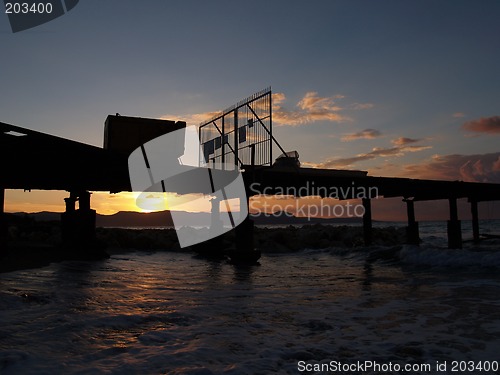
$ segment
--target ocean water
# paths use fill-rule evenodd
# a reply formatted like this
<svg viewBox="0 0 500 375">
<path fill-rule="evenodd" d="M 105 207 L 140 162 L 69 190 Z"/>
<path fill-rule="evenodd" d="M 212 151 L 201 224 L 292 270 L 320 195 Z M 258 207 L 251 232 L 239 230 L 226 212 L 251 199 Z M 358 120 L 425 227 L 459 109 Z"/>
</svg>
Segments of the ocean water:
<svg viewBox="0 0 500 375">
<path fill-rule="evenodd" d="M 96 262 L 61 262 L 42 268 L 0 274 L 0 374 L 272 374 L 329 373 L 404 373 L 391 370 L 386 366 L 416 365 L 408 373 L 499 373 L 500 347 L 500 240 L 485 241 L 478 247 L 467 245 L 461 250 L 444 249 L 443 227 L 431 223 L 421 229 L 424 242 L 421 246 L 377 247 L 355 249 L 331 248 L 282 254 L 264 254 L 258 266 L 240 267 L 221 261 L 209 261 L 185 252 L 145 251 L 116 254 L 107 260 Z M 344 366 L 367 361 L 378 368 L 362 367 L 348 372 Z M 469 372 L 451 371 L 472 363 Z"/>
</svg>

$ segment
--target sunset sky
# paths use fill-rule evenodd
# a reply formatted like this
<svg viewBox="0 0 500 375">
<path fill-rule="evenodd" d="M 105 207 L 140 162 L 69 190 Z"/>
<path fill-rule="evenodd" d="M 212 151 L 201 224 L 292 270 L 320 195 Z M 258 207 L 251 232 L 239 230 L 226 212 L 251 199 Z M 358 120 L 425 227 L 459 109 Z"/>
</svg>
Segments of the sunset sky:
<svg viewBox="0 0 500 375">
<path fill-rule="evenodd" d="M 41 26 L 13 34 L 6 15 L 0 16 L 0 115 L 0 121 L 64 137 L 102 147 L 104 122 L 108 114 L 184 120 L 193 125 L 261 89 L 272 85 L 274 105 L 274 135 L 285 149 L 299 151 L 302 165 L 326 168 L 366 169 L 371 175 L 490 182 L 500 182 L 500 4 L 499 0 L 465 1 L 244 1 L 83 0 L 65 15 Z M 63 211 L 66 192 L 10 191 L 6 193 L 6 211 Z M 104 214 L 137 209 L 130 194 L 113 195 L 95 192 L 91 207 Z M 500 205 L 497 201 L 484 209 L 499 212 Z"/>
</svg>

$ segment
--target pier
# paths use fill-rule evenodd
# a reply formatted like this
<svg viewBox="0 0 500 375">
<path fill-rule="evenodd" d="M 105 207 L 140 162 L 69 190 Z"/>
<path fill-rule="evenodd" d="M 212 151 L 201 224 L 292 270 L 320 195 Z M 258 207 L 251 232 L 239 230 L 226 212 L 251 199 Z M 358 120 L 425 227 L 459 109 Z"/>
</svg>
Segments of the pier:
<svg viewBox="0 0 500 375">
<path fill-rule="evenodd" d="M 415 204 L 424 201 L 447 200 L 449 204 L 450 215 L 448 222 L 448 248 L 462 248 L 461 222 L 458 217 L 457 199 L 466 198 L 471 204 L 473 235 L 474 242 L 480 242 L 478 202 L 500 200 L 500 184 L 479 183 L 456 181 L 446 181 L 384 177 L 360 176 L 356 174 L 349 176 L 349 171 L 307 168 L 283 169 L 261 166 L 244 166 L 245 183 L 249 186 L 256 183 L 265 187 L 266 192 L 271 194 L 275 192 L 292 191 L 298 192 L 297 197 L 305 197 L 299 193 L 311 191 L 310 186 L 315 186 L 314 191 L 323 198 L 328 198 L 322 192 L 327 193 L 329 188 L 333 187 L 346 190 L 353 187 L 362 188 L 365 193 L 378 192 L 378 196 L 365 196 L 361 198 L 364 209 L 363 221 L 364 239 L 365 245 L 369 246 L 372 241 L 372 218 L 373 214 L 371 206 L 372 199 L 379 199 L 400 197 L 406 203 L 408 220 L 407 231 L 407 242 L 411 244 L 419 244 L 419 238 L 418 223 L 415 217 Z"/>
<path fill-rule="evenodd" d="M 365 246 L 372 244 L 372 200 L 376 198 L 389 198 L 400 197 L 406 204 L 408 221 L 407 230 L 407 243 L 419 244 L 419 226 L 415 216 L 415 205 L 423 201 L 445 200 L 449 202 L 448 248 L 462 248 L 461 222 L 458 216 L 457 199 L 466 198 L 470 204 L 474 242 L 480 242 L 478 202 L 500 200 L 500 184 L 368 176 L 367 172 L 357 171 L 305 168 L 301 167 L 297 153 L 286 152 L 274 137 L 272 129 L 271 92 L 270 88 L 249 97 L 199 126 L 199 139 L 203 150 L 201 155 L 215 173 L 225 174 L 224 165 L 233 164 L 241 170 L 247 193 L 247 199 L 256 194 L 252 187 L 256 184 L 268 194 L 272 195 L 292 189 L 297 197 L 312 196 L 308 187 L 315 186 L 319 196 L 327 197 L 326 191 L 334 187 L 338 189 L 361 188 L 367 194 L 358 197 L 364 206 L 363 225 Z M 95 237 L 95 211 L 91 209 L 91 191 L 103 191 L 114 193 L 132 191 L 128 168 L 128 157 L 131 152 L 150 140 L 173 131 L 185 128 L 186 122 L 122 116 L 117 114 L 108 116 L 105 123 L 103 148 L 0 122 L 0 153 L 2 160 L 0 186 L 0 239 L 2 251 L 6 248 L 8 235 L 4 214 L 5 189 L 44 190 L 59 190 L 68 191 L 69 195 L 65 200 L 65 211 L 61 218 L 63 243 L 69 247 L 91 244 Z M 236 252 L 243 254 L 253 251 L 253 223 L 248 217 L 241 225 L 236 227 Z M 202 193 L 197 186 L 182 184 L 182 188 L 171 191 L 179 194 Z M 282 155 L 273 161 L 276 148 Z"/>
</svg>

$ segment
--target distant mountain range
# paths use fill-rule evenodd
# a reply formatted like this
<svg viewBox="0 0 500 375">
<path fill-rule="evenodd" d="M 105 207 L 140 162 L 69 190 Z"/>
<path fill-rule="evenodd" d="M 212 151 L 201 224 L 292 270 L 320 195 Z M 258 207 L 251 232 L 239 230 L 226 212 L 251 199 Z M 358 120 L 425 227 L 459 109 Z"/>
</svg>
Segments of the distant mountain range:
<svg viewBox="0 0 500 375">
<path fill-rule="evenodd" d="M 182 211 L 162 211 L 146 213 L 142 213 L 129 211 L 121 211 L 111 215 L 96 214 L 96 225 L 99 227 L 173 227 L 172 213 L 174 213 L 177 223 L 180 222 L 195 226 L 202 225 L 210 221 L 210 213 L 189 213 Z M 320 223 L 327 224 L 358 223 L 362 222 L 362 218 L 318 218 L 296 217 L 284 212 L 279 214 L 267 215 L 262 214 L 258 215 L 250 215 L 256 225 L 284 225 Z M 61 217 L 61 213 L 57 213 L 44 211 L 36 213 L 27 213 L 21 212 L 10 214 L 18 218 L 23 217 L 33 219 L 36 221 L 59 221 Z"/>
</svg>

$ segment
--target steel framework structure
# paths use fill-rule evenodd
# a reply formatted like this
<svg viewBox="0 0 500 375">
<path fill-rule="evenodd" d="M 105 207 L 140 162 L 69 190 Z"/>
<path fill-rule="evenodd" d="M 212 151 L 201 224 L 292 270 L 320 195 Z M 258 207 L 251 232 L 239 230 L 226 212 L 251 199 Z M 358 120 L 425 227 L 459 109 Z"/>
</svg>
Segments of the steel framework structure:
<svg viewBox="0 0 500 375">
<path fill-rule="evenodd" d="M 272 94 L 270 86 L 226 109 L 211 119 L 200 124 L 199 131 L 199 137 L 202 148 L 200 159 L 201 164 L 207 163 L 210 167 L 219 169 L 229 165 L 240 167 L 244 165 L 272 165 L 273 157 L 273 142 L 277 145 L 283 153 L 284 151 L 272 135 Z"/>
</svg>

